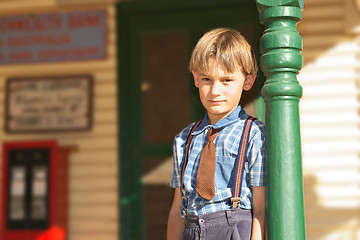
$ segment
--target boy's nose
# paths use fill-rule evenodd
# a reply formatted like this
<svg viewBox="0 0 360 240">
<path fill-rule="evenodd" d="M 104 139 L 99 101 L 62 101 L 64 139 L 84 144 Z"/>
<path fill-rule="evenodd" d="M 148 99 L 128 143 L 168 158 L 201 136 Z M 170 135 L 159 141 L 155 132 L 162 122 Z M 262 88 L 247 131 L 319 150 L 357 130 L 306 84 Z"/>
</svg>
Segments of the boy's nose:
<svg viewBox="0 0 360 240">
<path fill-rule="evenodd" d="M 217 81 L 215 81 L 212 86 L 212 94 L 215 95 L 219 95 L 220 93 L 221 83 Z"/>
</svg>

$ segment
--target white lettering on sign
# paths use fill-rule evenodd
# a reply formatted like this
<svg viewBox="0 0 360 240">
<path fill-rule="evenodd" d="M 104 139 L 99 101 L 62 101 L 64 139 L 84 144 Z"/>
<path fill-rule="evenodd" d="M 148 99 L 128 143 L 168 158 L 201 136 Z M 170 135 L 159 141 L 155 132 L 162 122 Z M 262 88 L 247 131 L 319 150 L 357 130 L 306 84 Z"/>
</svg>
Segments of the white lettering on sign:
<svg viewBox="0 0 360 240">
<path fill-rule="evenodd" d="M 94 11 L 88 11 L 61 13 L 45 14 L 0 17 L 0 65 L 20 63 L 47 62 L 76 60 L 99 59 L 105 59 L 106 51 L 106 14 L 105 10 L 98 10 Z"/>
<path fill-rule="evenodd" d="M 84 130 L 90 129 L 92 121 L 91 117 L 92 107 L 92 79 L 88 76 L 74 76 L 70 77 L 59 77 L 35 79 L 9 79 L 7 82 L 6 100 L 7 98 L 6 115 L 6 128 L 8 132 L 25 132 L 48 131 L 61 131 Z"/>
</svg>

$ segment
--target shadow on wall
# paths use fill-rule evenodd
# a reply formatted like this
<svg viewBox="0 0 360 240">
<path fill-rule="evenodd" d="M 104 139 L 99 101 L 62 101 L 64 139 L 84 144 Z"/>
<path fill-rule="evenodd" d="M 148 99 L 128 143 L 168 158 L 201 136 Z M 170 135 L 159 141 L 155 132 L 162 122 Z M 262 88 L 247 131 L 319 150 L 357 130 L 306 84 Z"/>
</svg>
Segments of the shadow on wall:
<svg viewBox="0 0 360 240">
<path fill-rule="evenodd" d="M 360 13 L 355 4 L 357 0 L 336 0 L 328 1 L 306 0 L 303 15 L 303 19 L 298 28 L 304 43 L 304 49 L 302 53 L 304 60 L 304 66 L 299 75 L 298 79 L 303 88 L 303 97 L 300 102 L 300 109 L 303 161 L 306 223 L 308 240 L 360 240 L 360 171 L 359 138 L 360 134 L 359 123 L 359 95 L 360 31 L 354 31 L 360 27 Z"/>
<path fill-rule="evenodd" d="M 306 222 L 307 240 L 314 240 L 326 239 L 337 240 L 356 240 L 360 239 L 360 208 L 355 206 L 325 207 L 316 192 L 316 189 L 318 184 L 316 178 L 310 175 L 304 175 L 305 208 L 307 213 L 306 218 Z"/>
</svg>

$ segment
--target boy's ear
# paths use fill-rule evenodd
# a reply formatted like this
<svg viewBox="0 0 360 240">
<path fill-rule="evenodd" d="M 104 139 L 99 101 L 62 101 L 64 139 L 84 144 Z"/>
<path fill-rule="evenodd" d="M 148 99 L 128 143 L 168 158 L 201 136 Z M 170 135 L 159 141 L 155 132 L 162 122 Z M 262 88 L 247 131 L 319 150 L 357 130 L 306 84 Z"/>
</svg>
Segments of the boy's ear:
<svg viewBox="0 0 360 240">
<path fill-rule="evenodd" d="M 199 87 L 198 82 L 198 80 L 196 72 L 193 70 L 192 73 L 194 79 L 194 83 L 196 87 Z"/>
<path fill-rule="evenodd" d="M 256 75 L 246 75 L 243 87 L 244 90 L 247 91 L 251 89 L 255 81 L 256 77 Z"/>
</svg>

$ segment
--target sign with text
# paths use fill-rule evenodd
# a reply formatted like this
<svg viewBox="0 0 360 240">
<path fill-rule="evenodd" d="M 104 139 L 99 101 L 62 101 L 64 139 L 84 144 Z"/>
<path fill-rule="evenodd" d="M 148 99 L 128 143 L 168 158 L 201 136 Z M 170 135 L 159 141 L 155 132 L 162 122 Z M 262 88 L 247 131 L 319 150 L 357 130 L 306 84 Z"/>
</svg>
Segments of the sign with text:
<svg viewBox="0 0 360 240">
<path fill-rule="evenodd" d="M 28 79 L 18 78 L 8 79 L 6 83 L 5 129 L 6 132 L 11 133 L 38 132 L 68 131 L 89 130 L 92 124 L 92 101 L 93 81 L 90 76 L 71 76 L 69 77 L 55 77 L 33 78 Z"/>
<path fill-rule="evenodd" d="M 51 62 L 81 60 L 104 59 L 106 52 L 106 12 L 102 10 L 94 11 L 68 12 L 63 13 L 43 14 L 16 16 L 10 16 L 0 17 L 0 65 L 11 64 L 17 64 L 43 62 Z"/>
</svg>

